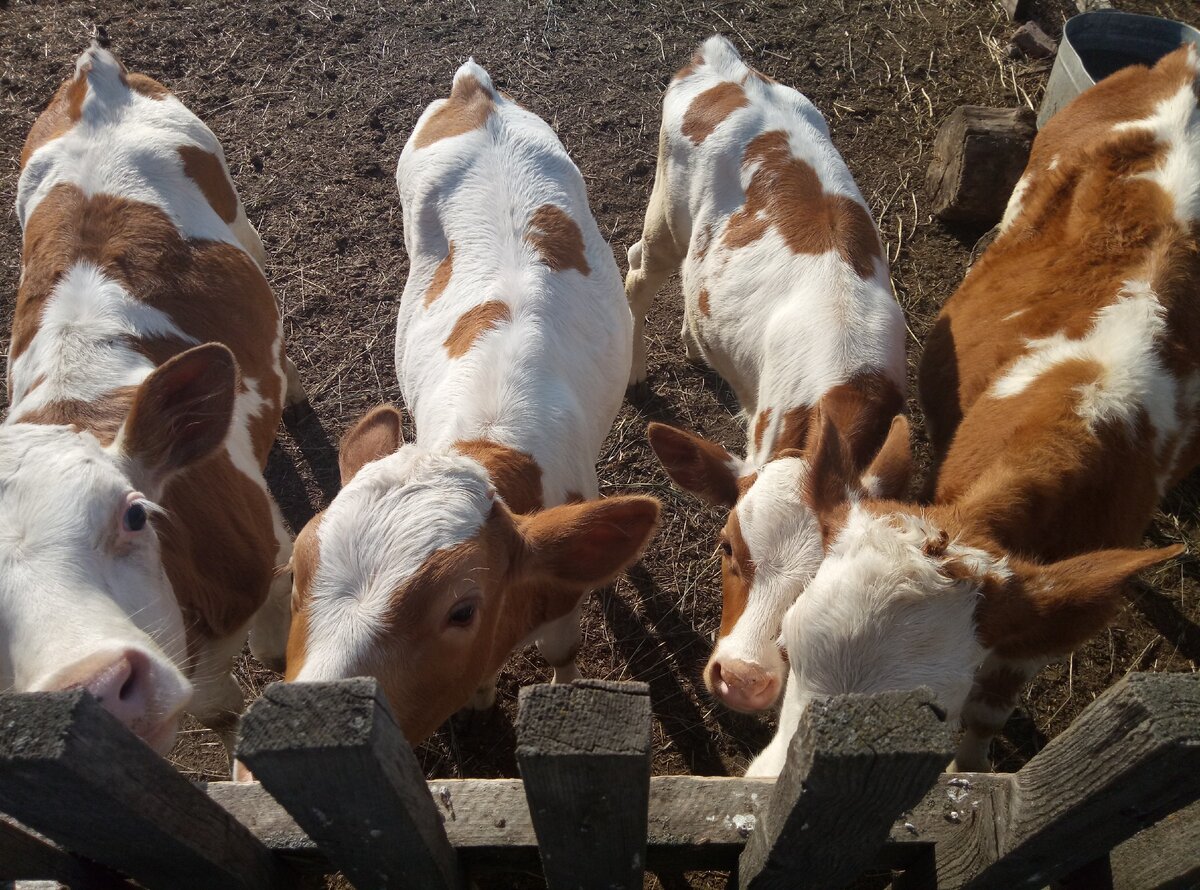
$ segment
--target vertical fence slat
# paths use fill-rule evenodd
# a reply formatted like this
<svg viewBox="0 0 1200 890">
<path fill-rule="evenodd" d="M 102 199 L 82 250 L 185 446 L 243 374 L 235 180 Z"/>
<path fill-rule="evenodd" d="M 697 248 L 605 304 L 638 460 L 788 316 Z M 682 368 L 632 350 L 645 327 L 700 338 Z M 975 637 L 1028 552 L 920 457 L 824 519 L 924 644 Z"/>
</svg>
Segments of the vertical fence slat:
<svg viewBox="0 0 1200 890">
<path fill-rule="evenodd" d="M 649 688 L 643 683 L 582 680 L 570 685 L 536 685 L 520 690 L 517 756 L 549 890 L 584 887 L 642 888 L 645 865 L 651 761 L 650 750 L 651 716 Z"/>
<path fill-rule="evenodd" d="M 776 785 L 766 818 L 750 837 L 739 863 L 740 888 L 825 888 L 845 885 L 870 865 L 884 843 L 896 816 L 918 803 L 952 757 L 952 736 L 926 689 L 913 692 L 814 698 L 805 712 L 789 748 L 788 759 Z"/>
<path fill-rule="evenodd" d="M 997 827 L 1000 839 L 999 858 L 967 885 L 972 890 L 1045 886 L 1047 882 L 1101 856 L 1154 821 L 1200 798 L 1200 674 L 1132 674 L 1105 692 L 1016 774 L 1007 822 Z"/>
<path fill-rule="evenodd" d="M 280 885 L 281 877 L 271 854 L 253 835 L 106 712 L 90 694 L 77 689 L 66 693 L 0 694 L 0 809 L 74 853 L 111 867 L 149 888 L 260 888 Z"/>
<path fill-rule="evenodd" d="M 59 881 L 75 890 L 132 890 L 132 885 L 106 868 L 73 855 L 27 832 L 0 815 L 0 882 L 26 879 Z"/>
<path fill-rule="evenodd" d="M 362 678 L 333 682 L 271 685 L 243 718 L 238 754 L 258 779 L 358 889 L 406 887 L 454 888 L 460 885 L 459 868 L 418 763 L 375 680 Z"/>
</svg>

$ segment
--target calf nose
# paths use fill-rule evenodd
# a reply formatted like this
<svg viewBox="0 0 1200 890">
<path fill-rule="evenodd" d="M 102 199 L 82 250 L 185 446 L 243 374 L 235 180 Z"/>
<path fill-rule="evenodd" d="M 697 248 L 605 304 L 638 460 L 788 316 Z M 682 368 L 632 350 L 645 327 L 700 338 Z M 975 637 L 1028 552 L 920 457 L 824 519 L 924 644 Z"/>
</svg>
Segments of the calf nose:
<svg viewBox="0 0 1200 890">
<path fill-rule="evenodd" d="M 153 698 L 150 662 L 146 655 L 135 650 L 126 650 L 77 683 L 95 696 L 104 708 L 126 725 L 134 728 L 147 717 Z"/>
<path fill-rule="evenodd" d="M 714 660 L 710 664 L 710 688 L 726 706 L 739 711 L 760 711 L 771 707 L 777 698 L 780 686 L 779 679 L 758 665 L 736 659 Z"/>
</svg>

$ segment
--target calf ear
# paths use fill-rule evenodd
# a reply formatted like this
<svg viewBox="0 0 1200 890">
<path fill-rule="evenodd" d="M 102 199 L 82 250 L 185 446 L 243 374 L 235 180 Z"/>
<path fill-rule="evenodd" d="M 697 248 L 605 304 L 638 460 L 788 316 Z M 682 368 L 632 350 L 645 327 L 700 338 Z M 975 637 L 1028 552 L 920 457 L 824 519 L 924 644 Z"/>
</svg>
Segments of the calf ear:
<svg viewBox="0 0 1200 890">
<path fill-rule="evenodd" d="M 211 455 L 223 444 L 231 423 L 238 377 L 236 360 L 228 348 L 217 342 L 192 348 L 169 359 L 148 375 L 139 386 L 117 442 L 120 453 L 133 464 L 131 473 L 145 490 L 158 490 L 172 474 Z"/>
<path fill-rule="evenodd" d="M 518 563 L 520 573 L 534 580 L 564 586 L 577 591 L 603 586 L 638 559 L 658 525 L 659 503 L 654 498 L 638 496 L 622 496 L 559 506 L 525 516 L 514 516 L 524 548 Z"/>
<path fill-rule="evenodd" d="M 1115 549 L 1092 552 L 1043 566 L 1013 562 L 1014 577 L 1006 583 L 984 588 L 975 613 L 980 642 L 1000 655 L 1017 658 L 1033 658 L 1069 654 L 1107 626 L 1120 607 L 1125 584 L 1135 573 L 1179 555 L 1185 548 L 1180 545 L 1148 550 Z"/>
<path fill-rule="evenodd" d="M 836 426 L 828 414 L 821 412 L 817 419 L 817 438 L 813 452 L 811 468 L 805 484 L 805 489 L 814 510 L 818 515 L 827 514 L 847 501 L 852 487 L 857 487 L 857 481 L 854 477 L 851 454 Z"/>
<path fill-rule="evenodd" d="M 669 476 L 681 488 L 691 492 L 717 506 L 733 507 L 738 499 L 737 480 L 741 462 L 725 449 L 696 435 L 663 423 L 649 423 L 647 435 L 652 448 Z"/>
<path fill-rule="evenodd" d="M 897 415 L 893 420 L 884 443 L 860 479 L 860 484 L 870 498 L 893 499 L 901 497 L 907 490 L 912 470 L 912 456 L 910 442 L 910 428 L 908 420 L 904 415 Z"/>
<path fill-rule="evenodd" d="M 352 428 L 343 435 L 339 447 L 339 465 L 342 487 L 346 486 L 364 465 L 387 456 L 398 450 L 403 441 L 401 430 L 402 420 L 399 410 L 390 404 L 385 404 L 376 407 L 369 412 Z"/>
</svg>

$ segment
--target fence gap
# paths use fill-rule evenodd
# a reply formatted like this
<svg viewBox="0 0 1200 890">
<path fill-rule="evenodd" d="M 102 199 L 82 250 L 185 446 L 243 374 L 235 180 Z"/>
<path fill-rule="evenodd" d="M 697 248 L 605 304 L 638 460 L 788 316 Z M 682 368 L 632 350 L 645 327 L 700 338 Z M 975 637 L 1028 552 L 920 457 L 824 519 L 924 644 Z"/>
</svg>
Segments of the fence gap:
<svg viewBox="0 0 1200 890">
<path fill-rule="evenodd" d="M 335 682 L 271 684 L 243 718 L 238 755 L 270 793 L 321 848 L 335 868 L 342 870 L 358 890 L 402 887 L 457 888 L 461 882 L 456 854 L 450 845 L 420 767 L 375 679 L 359 678 Z"/>
<path fill-rule="evenodd" d="M 68 850 L 121 872 L 148 888 L 263 888 L 287 885 L 269 851 L 252 834 L 103 709 L 88 692 L 77 690 L 56 693 L 0 694 L 0 809 Z"/>
<path fill-rule="evenodd" d="M 738 883 L 740 888 L 825 888 L 846 885 L 870 866 L 882 847 L 897 816 L 918 803 L 952 757 L 952 736 L 927 689 L 912 692 L 814 698 L 806 709 L 790 745 L 787 762 L 777 782 L 765 820 L 750 837 L 739 862 Z"/>
<path fill-rule="evenodd" d="M 651 761 L 651 711 L 648 685 L 642 683 L 581 680 L 569 685 L 535 685 L 519 691 L 517 757 L 549 890 L 581 887 L 642 888 L 646 857 Z"/>
</svg>

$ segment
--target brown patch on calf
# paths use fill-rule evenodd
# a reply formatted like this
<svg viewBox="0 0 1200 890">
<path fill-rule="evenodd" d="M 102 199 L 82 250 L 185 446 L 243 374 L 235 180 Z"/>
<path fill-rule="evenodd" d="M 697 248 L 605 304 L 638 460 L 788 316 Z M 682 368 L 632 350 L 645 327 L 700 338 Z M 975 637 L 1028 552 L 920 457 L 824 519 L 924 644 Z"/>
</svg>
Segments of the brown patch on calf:
<svg viewBox="0 0 1200 890">
<path fill-rule="evenodd" d="M 311 588 L 320 561 L 319 528 L 324 515 L 323 511 L 314 516 L 304 527 L 295 539 L 291 561 L 293 580 L 293 590 L 291 602 L 291 625 L 287 647 L 285 680 L 293 681 L 303 666 L 307 655 L 310 611 L 312 594 Z"/>
<path fill-rule="evenodd" d="M 755 452 L 761 451 L 762 443 L 764 435 L 769 424 L 772 413 L 772 409 L 769 407 L 758 413 L 754 429 L 753 438 Z"/>
<path fill-rule="evenodd" d="M 553 271 L 573 269 L 586 276 L 591 272 L 587 262 L 582 234 L 578 224 L 561 208 L 552 204 L 546 204 L 539 207 L 532 215 L 524 238 L 535 247 L 545 264 Z"/>
<path fill-rule="evenodd" d="M 737 482 L 737 488 L 739 500 L 746 495 L 757 479 L 757 472 L 738 477 Z"/>
<path fill-rule="evenodd" d="M 534 458 L 529 454 L 488 439 L 473 439 L 454 442 L 454 448 L 461 453 L 477 461 L 487 469 L 492 482 L 511 511 L 520 514 L 531 512 L 543 508 L 542 483 L 542 470 Z M 582 495 L 575 494 L 574 499 L 582 501 Z M 568 500 L 573 498 L 569 493 Z"/>
<path fill-rule="evenodd" d="M 741 530 L 736 508 L 730 514 L 723 532 L 723 542 L 728 544 L 730 552 L 722 557 L 722 613 L 718 639 L 730 634 L 745 610 L 755 573 L 755 565 Z"/>
<path fill-rule="evenodd" d="M 171 95 L 170 90 L 162 84 L 150 77 L 139 73 L 123 74 L 123 80 L 130 89 L 146 98 L 161 101 Z"/>
<path fill-rule="evenodd" d="M 673 81 L 681 80 L 690 76 L 705 64 L 705 60 L 702 53 L 701 49 L 698 48 L 689 59 L 686 65 L 677 71 L 674 76 Z"/>
<path fill-rule="evenodd" d="M 424 307 L 427 308 L 443 294 L 449 283 L 452 275 L 454 248 L 454 242 L 450 241 L 448 245 L 447 255 L 441 260 L 435 270 L 424 298 Z"/>
<path fill-rule="evenodd" d="M 231 348 L 244 380 L 253 381 L 266 405 L 251 421 L 251 435 L 259 465 L 264 467 L 281 415 L 283 384 L 278 372 L 279 355 L 272 350 L 279 320 L 275 299 L 260 269 L 242 249 L 222 242 L 184 239 L 169 217 L 157 207 L 105 194 L 87 196 L 75 185 L 63 183 L 56 185 L 33 210 L 25 230 L 22 259 L 24 274 L 18 293 L 10 354 L 14 359 L 24 353 L 35 335 L 45 306 L 60 278 L 80 260 L 93 263 L 138 301 L 166 313 L 183 333 L 198 343 L 219 342 Z"/>
<path fill-rule="evenodd" d="M 495 106 L 494 96 L 474 75 L 467 74 L 455 80 L 449 97 L 426 121 L 414 136 L 414 145 L 418 150 L 440 140 L 461 135 L 484 127 Z"/>
<path fill-rule="evenodd" d="M 224 222 L 231 223 L 237 218 L 238 206 L 238 198 L 222 162 L 216 155 L 197 146 L 187 145 L 178 147 L 178 152 L 182 160 L 185 175 L 195 183 L 211 207 Z"/>
<path fill-rule="evenodd" d="M 815 410 L 812 406 L 799 406 L 787 410 L 783 413 L 779 431 L 772 449 L 771 459 L 778 457 L 786 450 L 797 450 L 803 452 L 809 445 L 809 434 Z"/>
<path fill-rule="evenodd" d="M 698 307 L 702 316 L 708 317 L 710 314 L 709 293 L 706 288 L 701 288 L 698 295 Z"/>
<path fill-rule="evenodd" d="M 681 127 L 681 133 L 696 145 L 701 144 L 731 114 L 738 109 L 747 106 L 749 102 L 742 87 L 736 83 L 725 81 L 714 86 L 694 97 L 685 113 Z"/>
<path fill-rule="evenodd" d="M 746 193 L 746 203 L 730 217 L 723 240 L 728 248 L 737 249 L 757 241 L 772 227 L 776 228 L 793 253 L 818 255 L 834 251 L 863 279 L 874 275 L 876 263 L 882 256 L 882 249 L 874 223 L 866 209 L 851 197 L 826 192 L 815 170 L 807 162 L 792 155 L 786 131 L 774 130 L 759 135 L 749 143 L 744 154 L 743 167 L 756 166 Z"/>
<path fill-rule="evenodd" d="M 107 446 L 113 442 L 125 419 L 137 388 L 136 386 L 123 386 L 115 389 L 91 401 L 68 399 L 51 402 L 27 411 L 20 410 L 19 406 L 14 412 L 15 421 L 21 423 L 55 425 L 69 425 L 92 433 L 102 445 Z"/>
<path fill-rule="evenodd" d="M 72 78 L 66 81 L 61 85 L 48 105 L 34 123 L 24 144 L 20 157 L 20 168 L 23 169 L 30 157 L 37 149 L 68 132 L 80 119 L 82 112 L 82 105 L 88 90 L 87 76 L 92 67 L 88 63 Z"/>
<path fill-rule="evenodd" d="M 501 324 L 511 320 L 511 313 L 507 304 L 499 300 L 490 300 L 472 307 L 463 313 L 456 322 L 451 332 L 443 344 L 450 358 L 457 358 L 467 353 L 479 337 Z"/>
<path fill-rule="evenodd" d="M 692 256 L 695 262 L 702 262 L 707 254 L 712 242 L 712 223 L 707 223 L 697 236 Z"/>
<path fill-rule="evenodd" d="M 832 422 L 848 451 L 849 467 L 858 473 L 865 469 L 884 443 L 896 415 L 904 409 L 904 399 L 899 387 L 882 371 L 864 370 L 856 374 L 847 381 L 831 388 L 819 400 L 819 411 Z"/>
</svg>

